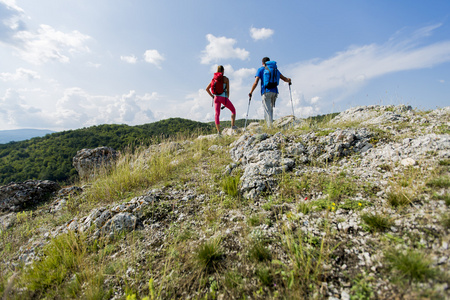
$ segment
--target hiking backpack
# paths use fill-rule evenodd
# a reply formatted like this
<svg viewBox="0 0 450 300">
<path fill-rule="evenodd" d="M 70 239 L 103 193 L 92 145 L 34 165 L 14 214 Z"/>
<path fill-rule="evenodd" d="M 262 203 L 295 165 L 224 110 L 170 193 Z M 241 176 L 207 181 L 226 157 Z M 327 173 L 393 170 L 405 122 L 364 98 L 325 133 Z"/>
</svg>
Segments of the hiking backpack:
<svg viewBox="0 0 450 300">
<path fill-rule="evenodd" d="M 267 61 L 263 75 L 263 79 L 262 81 L 266 89 L 272 89 L 277 87 L 279 83 L 280 77 L 280 73 L 277 68 L 276 62 L 274 61 Z"/>
<path fill-rule="evenodd" d="M 215 72 L 211 83 L 211 90 L 212 94 L 217 95 L 219 95 L 223 93 L 224 91 L 224 82 L 223 73 L 219 72 L 217 72 L 216 74 Z"/>
</svg>

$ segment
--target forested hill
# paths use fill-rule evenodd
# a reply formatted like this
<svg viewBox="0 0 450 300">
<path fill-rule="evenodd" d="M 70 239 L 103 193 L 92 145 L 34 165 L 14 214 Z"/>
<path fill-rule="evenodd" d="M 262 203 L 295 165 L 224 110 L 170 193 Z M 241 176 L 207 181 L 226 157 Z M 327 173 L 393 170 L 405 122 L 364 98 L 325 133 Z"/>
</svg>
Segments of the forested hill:
<svg viewBox="0 0 450 300">
<path fill-rule="evenodd" d="M 210 123 L 204 123 L 178 118 L 171 118 L 153 123 L 135 126 L 121 125 L 102 125 L 50 134 L 43 137 L 33 138 L 29 140 L 4 144 L 0 144 L 0 185 L 8 184 L 13 181 L 20 182 L 30 179 L 52 180 L 60 182 L 67 182 L 73 180 L 77 174 L 72 165 L 72 159 L 78 150 L 85 148 L 95 148 L 101 146 L 107 146 L 118 150 L 122 150 L 127 147 L 157 143 L 162 139 L 181 134 L 189 134 L 196 135 L 210 133 L 214 130 L 214 125 Z"/>
</svg>

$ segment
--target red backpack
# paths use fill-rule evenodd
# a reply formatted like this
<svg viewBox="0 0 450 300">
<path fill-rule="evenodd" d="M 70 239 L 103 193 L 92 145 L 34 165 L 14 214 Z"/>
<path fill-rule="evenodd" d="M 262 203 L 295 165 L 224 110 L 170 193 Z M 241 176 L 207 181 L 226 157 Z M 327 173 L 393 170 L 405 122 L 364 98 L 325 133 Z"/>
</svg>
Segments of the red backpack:
<svg viewBox="0 0 450 300">
<path fill-rule="evenodd" d="M 215 73 L 214 72 L 214 76 L 211 82 L 211 90 L 212 94 L 217 95 L 219 95 L 223 93 L 224 91 L 224 86 L 223 88 L 224 82 L 223 73 L 219 72 Z"/>
</svg>

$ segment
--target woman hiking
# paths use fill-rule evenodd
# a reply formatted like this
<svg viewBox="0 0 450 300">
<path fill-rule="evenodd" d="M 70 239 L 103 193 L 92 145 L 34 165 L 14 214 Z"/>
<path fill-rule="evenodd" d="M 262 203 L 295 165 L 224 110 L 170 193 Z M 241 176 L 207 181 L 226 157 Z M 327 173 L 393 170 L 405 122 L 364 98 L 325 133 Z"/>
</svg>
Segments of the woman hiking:
<svg viewBox="0 0 450 300">
<path fill-rule="evenodd" d="M 224 75 L 224 67 L 221 65 L 219 65 L 216 72 L 212 80 L 205 89 L 212 98 L 213 98 L 215 111 L 215 124 L 219 135 L 221 134 L 220 127 L 220 121 L 219 119 L 220 115 L 221 105 L 223 105 L 231 111 L 231 123 L 232 129 L 236 129 L 235 122 L 235 118 L 236 114 L 235 107 L 229 99 L 229 95 L 230 89 L 229 79 Z"/>
</svg>

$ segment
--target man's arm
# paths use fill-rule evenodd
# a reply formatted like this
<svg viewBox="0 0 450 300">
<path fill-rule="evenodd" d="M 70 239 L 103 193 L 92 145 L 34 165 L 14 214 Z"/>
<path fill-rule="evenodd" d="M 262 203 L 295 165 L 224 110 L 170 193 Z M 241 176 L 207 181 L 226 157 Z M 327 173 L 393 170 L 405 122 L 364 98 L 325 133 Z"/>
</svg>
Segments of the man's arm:
<svg viewBox="0 0 450 300">
<path fill-rule="evenodd" d="M 258 84 L 260 78 L 257 76 L 256 77 L 256 78 L 252 86 L 251 90 L 249 94 L 249 98 L 253 97 L 252 96 L 253 91 L 254 91 Z"/>
<path fill-rule="evenodd" d="M 280 79 L 282 79 L 284 81 L 289 83 L 290 85 L 291 83 L 291 78 L 288 78 L 284 76 L 281 74 L 280 75 Z"/>
</svg>

